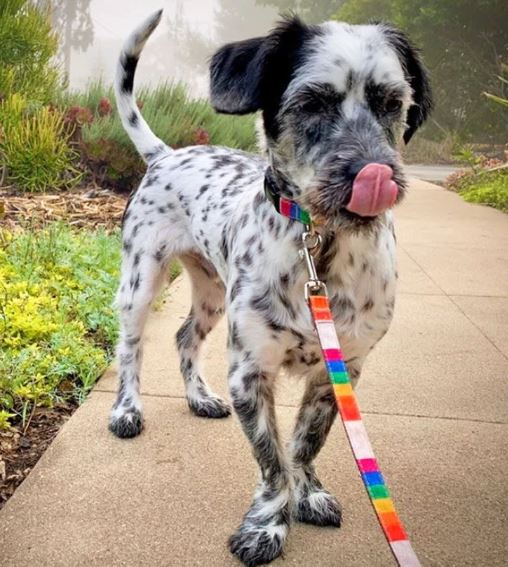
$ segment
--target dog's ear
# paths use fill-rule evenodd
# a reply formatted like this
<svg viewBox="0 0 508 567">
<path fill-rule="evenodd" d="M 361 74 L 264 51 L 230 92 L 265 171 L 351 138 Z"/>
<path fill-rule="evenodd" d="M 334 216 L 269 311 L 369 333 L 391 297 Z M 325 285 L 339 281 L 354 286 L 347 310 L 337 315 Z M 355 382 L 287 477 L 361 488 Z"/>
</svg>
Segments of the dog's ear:
<svg viewBox="0 0 508 567">
<path fill-rule="evenodd" d="M 261 94 L 260 90 L 262 73 L 268 51 L 266 38 L 259 37 L 243 41 L 227 44 L 217 51 L 213 56 L 210 63 L 210 94 L 212 107 L 219 112 L 230 114 L 244 114 L 254 112 L 261 108 Z"/>
<path fill-rule="evenodd" d="M 429 115 L 433 106 L 432 91 L 430 81 L 429 74 L 422 60 L 419 51 L 412 44 L 408 37 L 401 31 L 391 26 L 384 25 L 384 31 L 387 36 L 390 43 L 396 51 L 405 73 L 413 92 L 413 103 L 408 110 L 407 121 L 407 127 L 403 135 L 404 143 L 408 143 L 417 129 L 422 125 Z"/>
<path fill-rule="evenodd" d="M 290 80 L 302 45 L 310 29 L 296 17 L 289 17 L 284 20 L 271 32 L 267 36 L 231 43 L 224 46 L 213 55 L 210 62 L 210 94 L 212 107 L 219 112 L 230 114 L 247 114 L 263 109 L 282 95 Z"/>
</svg>

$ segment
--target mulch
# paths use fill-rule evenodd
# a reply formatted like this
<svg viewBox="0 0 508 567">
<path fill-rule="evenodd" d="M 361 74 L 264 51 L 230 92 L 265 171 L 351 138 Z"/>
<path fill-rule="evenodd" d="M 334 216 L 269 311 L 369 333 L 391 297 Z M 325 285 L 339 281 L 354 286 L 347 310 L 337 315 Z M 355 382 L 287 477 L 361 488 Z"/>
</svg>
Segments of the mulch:
<svg viewBox="0 0 508 567">
<path fill-rule="evenodd" d="M 0 226 L 10 230 L 43 228 L 48 222 L 61 221 L 77 228 L 102 228 L 109 231 L 120 225 L 127 199 L 127 195 L 91 186 L 61 193 L 23 194 L 12 191 L 7 188 L 0 189 Z M 25 425 L 18 423 L 6 431 L 0 431 L 0 509 L 23 481 L 49 446 L 61 427 L 69 418 L 77 407 L 76 403 L 62 402 L 51 408 L 36 408 Z"/>
<path fill-rule="evenodd" d="M 49 446 L 61 427 L 69 418 L 77 407 L 75 403 L 67 402 L 56 405 L 52 408 L 37 408 L 28 419 L 24 427 L 21 423 L 5 431 L 0 431 L 0 510 L 31 471 L 41 456 Z"/>
<path fill-rule="evenodd" d="M 81 228 L 102 228 L 110 230 L 120 225 L 123 213 L 127 200 L 127 195 L 94 187 L 86 187 L 65 192 L 37 194 L 21 194 L 4 189 L 0 189 L 0 225 L 10 229 L 19 227 L 30 228 L 40 228 L 52 221 L 62 221 L 74 227 Z"/>
</svg>

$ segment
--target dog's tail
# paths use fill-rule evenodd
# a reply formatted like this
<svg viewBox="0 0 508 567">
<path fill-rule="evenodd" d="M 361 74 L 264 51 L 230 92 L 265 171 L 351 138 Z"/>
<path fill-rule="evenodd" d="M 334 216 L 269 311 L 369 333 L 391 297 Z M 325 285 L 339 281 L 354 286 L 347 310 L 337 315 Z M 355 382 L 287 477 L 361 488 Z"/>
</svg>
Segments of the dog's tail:
<svg viewBox="0 0 508 567">
<path fill-rule="evenodd" d="M 167 145 L 154 134 L 142 116 L 137 106 L 133 92 L 134 75 L 141 52 L 146 42 L 161 20 L 162 9 L 153 14 L 148 18 L 130 34 L 123 46 L 118 63 L 115 84 L 115 92 L 118 110 L 123 125 L 127 133 L 146 163 L 150 163 L 173 151 Z"/>
</svg>

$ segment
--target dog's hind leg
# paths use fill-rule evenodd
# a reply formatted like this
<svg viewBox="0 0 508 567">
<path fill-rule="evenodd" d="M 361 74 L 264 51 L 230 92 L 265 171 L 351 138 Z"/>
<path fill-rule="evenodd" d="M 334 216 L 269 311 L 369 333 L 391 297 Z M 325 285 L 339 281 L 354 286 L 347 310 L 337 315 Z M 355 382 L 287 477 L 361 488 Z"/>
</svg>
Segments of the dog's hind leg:
<svg viewBox="0 0 508 567">
<path fill-rule="evenodd" d="M 176 334 L 176 340 L 180 358 L 180 367 L 184 380 L 187 400 L 189 407 L 194 414 L 201 417 L 216 418 L 221 418 L 229 416 L 231 411 L 229 405 L 211 391 L 202 374 L 199 364 L 200 352 L 204 341 L 209 332 L 213 329 L 224 313 L 224 302 L 225 288 L 212 265 L 201 256 L 192 254 L 186 254 L 180 258 L 191 279 L 192 287 L 192 307 L 187 318 Z"/>
<path fill-rule="evenodd" d="M 124 245 L 121 280 L 117 296 L 117 304 L 120 316 L 120 333 L 117 349 L 119 384 L 119 390 L 110 415 L 109 429 L 117 436 L 123 438 L 134 437 L 141 432 L 143 425 L 141 405 L 139 376 L 142 356 L 142 334 L 152 301 L 160 289 L 165 280 L 168 258 L 144 249 L 124 236 Z"/>
</svg>

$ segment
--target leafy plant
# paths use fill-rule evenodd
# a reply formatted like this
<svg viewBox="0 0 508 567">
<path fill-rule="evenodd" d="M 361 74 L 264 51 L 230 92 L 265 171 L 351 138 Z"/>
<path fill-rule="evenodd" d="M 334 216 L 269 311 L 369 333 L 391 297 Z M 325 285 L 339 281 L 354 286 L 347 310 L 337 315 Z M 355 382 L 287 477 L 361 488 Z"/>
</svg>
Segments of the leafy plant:
<svg viewBox="0 0 508 567">
<path fill-rule="evenodd" d="M 163 84 L 153 89 L 140 89 L 138 96 L 138 106 L 142 107 L 143 114 L 154 133 L 169 145 L 175 148 L 191 145 L 212 143 L 250 151 L 257 149 L 253 116 L 235 117 L 217 114 L 206 100 L 190 100 L 186 87 L 180 84 L 175 85 Z M 145 167 L 122 126 L 120 119 L 117 113 L 112 90 L 100 82 L 95 82 L 83 93 L 66 93 L 59 101 L 59 107 L 75 107 L 77 115 L 87 110 L 91 113 L 91 119 L 80 125 L 81 143 L 84 161 L 101 183 L 123 189 L 132 187 L 143 172 Z"/>
<path fill-rule="evenodd" d="M 66 225 L 56 223 L 36 232 L 11 232 L 0 229 L 0 430 L 15 422 L 25 422 L 35 406 L 51 406 L 55 401 L 69 397 L 79 401 L 83 399 L 106 368 L 112 358 L 117 335 L 117 316 L 112 304 L 118 280 L 121 247 L 119 231 L 108 233 L 102 230 L 72 230 Z M 174 264 L 170 266 L 170 280 L 179 273 L 179 266 Z"/>
<path fill-rule="evenodd" d="M 447 179 L 445 184 L 447 188 L 457 192 L 468 202 L 483 204 L 496 208 L 504 212 L 508 212 L 508 164 L 504 164 L 498 160 L 489 160 L 480 156 L 478 164 L 475 169 L 461 170 L 453 174 Z"/>
<path fill-rule="evenodd" d="M 501 96 L 495 95 L 487 92 L 483 92 L 483 95 L 487 97 L 490 100 L 502 106 L 503 107 L 508 108 L 508 98 Z M 498 75 L 497 77 L 501 82 L 503 86 L 508 84 L 508 79 Z M 504 72 L 508 75 L 508 65 L 503 65 Z"/>
<path fill-rule="evenodd" d="M 7 167 L 9 179 L 22 189 L 31 192 L 72 187 L 83 175 L 73 166 L 78 154 L 69 145 L 70 132 L 60 111 L 52 107 L 29 104 L 20 94 L 12 94 L 0 104 L 0 123 L 4 132 L 0 140 L 0 149 Z"/>
<path fill-rule="evenodd" d="M 51 101 L 61 87 L 61 81 L 59 71 L 53 60 L 58 48 L 58 41 L 57 36 L 52 29 L 48 10 L 37 6 L 29 0 L 1 0 L 0 5 L 0 91 L 3 96 L 18 93 L 27 97 L 34 101 L 47 103 Z"/>
<path fill-rule="evenodd" d="M 0 231 L 0 428 L 8 426 L 12 419 L 25 419 L 34 405 L 51 405 L 56 399 L 70 395 L 80 401 L 104 370 L 112 356 L 117 330 L 115 313 L 112 307 L 112 301 L 117 282 L 120 252 L 119 235 L 102 232 L 76 232 L 58 224 L 36 233 L 27 232 L 13 233 Z"/>
</svg>

